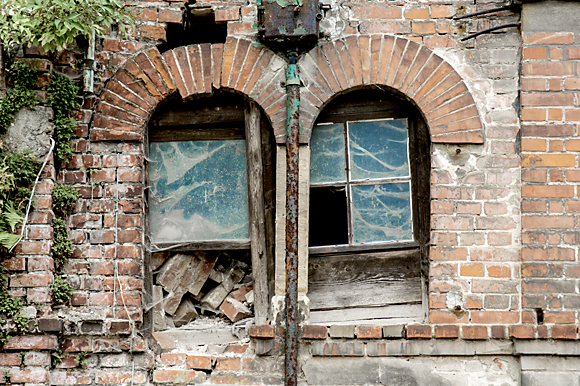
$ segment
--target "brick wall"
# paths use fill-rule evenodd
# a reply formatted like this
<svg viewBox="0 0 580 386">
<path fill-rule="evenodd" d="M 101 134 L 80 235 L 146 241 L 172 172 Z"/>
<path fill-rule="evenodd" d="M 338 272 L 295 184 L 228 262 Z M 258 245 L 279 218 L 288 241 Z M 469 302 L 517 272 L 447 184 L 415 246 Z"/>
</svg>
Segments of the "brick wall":
<svg viewBox="0 0 580 386">
<path fill-rule="evenodd" d="M 416 100 L 422 108 L 435 100 L 458 127 L 467 124 L 466 110 L 477 111 L 480 126 L 471 141 L 435 141 L 432 149 L 429 314 L 425 324 L 401 326 L 385 330 L 382 326 L 353 326 L 345 332 L 339 326 L 305 329 L 301 355 L 308 383 L 325 383 L 317 375 L 320 369 L 333 380 L 348 359 L 368 367 L 370 376 L 375 369 L 396 374 L 399 368 L 414 371 L 423 366 L 438 377 L 416 377 L 417 384 L 477 384 L 478 377 L 494 374 L 506 384 L 519 384 L 519 356 L 557 351 L 569 356 L 578 354 L 563 341 L 578 338 L 578 210 L 578 164 L 580 108 L 577 95 L 580 88 L 580 33 L 574 26 L 554 32 L 553 24 L 528 13 L 503 12 L 456 22 L 452 16 L 504 4 L 491 1 L 483 5 L 452 1 L 423 4 L 407 1 L 374 2 L 357 1 L 342 5 L 334 4 L 321 26 L 328 39 L 299 62 L 303 77 L 310 81 L 304 91 L 306 117 L 312 120 L 320 107 L 336 93 L 373 81 L 373 73 L 404 71 L 432 84 L 431 98 Z M 45 305 L 36 317 L 37 325 L 28 335 L 11 338 L 0 355 L 0 368 L 11 371 L 13 383 L 47 384 L 246 383 L 278 384 L 282 382 L 281 334 L 233 343 L 208 343 L 189 349 L 150 335 L 146 321 L 148 267 L 145 263 L 144 146 L 142 141 L 147 122 L 158 103 L 175 90 L 185 97 L 212 87 L 229 87 L 253 96 L 273 118 L 280 139 L 283 135 L 283 91 L 279 85 L 283 61 L 254 44 L 256 9 L 254 3 L 197 1 L 192 8 L 213 7 L 217 22 L 227 23 L 229 39 L 221 48 L 194 47 L 169 51 L 161 56 L 155 47 L 166 39 L 166 23 L 180 22 L 184 1 L 138 1 L 139 20 L 129 39 L 121 39 L 114 31 L 97 42 L 95 94 L 83 96 L 83 105 L 74 114 L 79 122 L 72 161 L 58 169 L 50 162 L 37 189 L 36 208 L 15 257 L 2 263 L 10 270 L 11 293 Z M 55 271 L 50 252 L 52 212 L 50 194 L 55 181 L 74 185 L 82 196 L 68 222 L 77 251 L 63 269 L 76 290 L 67 306 L 51 306 L 49 285 Z M 25 50 L 25 56 L 41 73 L 37 92 L 42 97 L 50 72 L 59 71 L 79 80 L 83 54 L 75 48 L 56 59 L 35 48 Z M 441 57 L 450 70 L 440 79 L 427 73 L 429 62 L 420 62 L 421 53 Z M 466 33 L 522 20 L 523 33 L 514 27 L 461 43 Z M 545 367 L 522 361 L 527 379 L 541 379 Z M 383 50 L 394 39 L 381 35 L 397 37 L 409 51 Z M 52 369 L 49 354 L 63 350 L 64 361 Z M 395 77 L 383 85 L 406 91 L 413 88 L 407 80 L 396 86 Z M 74 361 L 84 349 L 91 354 L 84 369 Z M 558 362 L 557 376 L 568 379 L 566 360 Z M 177 56 L 180 51 L 199 54 L 200 63 Z M 410 369 L 394 357 L 414 358 Z M 399 60 L 382 67 L 386 54 Z M 440 117 L 423 111 L 433 123 Z M 26 350 L 25 363 L 16 352 Z M 446 84 L 446 76 L 460 79 Z M 554 15 L 570 14 L 567 8 Z M 521 340 L 536 339 L 522 346 Z M 225 60 L 219 51 L 229 51 Z M 455 86 L 466 89 L 456 94 Z"/>
<path fill-rule="evenodd" d="M 580 70 L 577 66 L 580 51 L 578 31 L 573 27 L 568 30 L 555 31 L 547 25 L 545 30 L 539 27 L 525 29 L 523 35 L 522 66 L 522 228 L 522 299 L 524 323 L 536 323 L 538 316 L 535 309 L 542 309 L 544 323 L 560 325 L 571 337 L 575 336 L 575 327 L 578 323 L 578 310 L 580 303 L 577 290 L 580 267 L 578 263 L 578 184 L 579 178 L 577 153 L 579 149 L 578 126 L 580 109 L 578 103 L 579 78 Z"/>
</svg>

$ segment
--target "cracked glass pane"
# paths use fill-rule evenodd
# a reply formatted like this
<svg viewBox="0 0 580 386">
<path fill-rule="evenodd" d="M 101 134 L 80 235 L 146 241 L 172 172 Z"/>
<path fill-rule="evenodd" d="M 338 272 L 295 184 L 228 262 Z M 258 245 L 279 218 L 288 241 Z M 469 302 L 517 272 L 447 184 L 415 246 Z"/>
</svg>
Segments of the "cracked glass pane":
<svg viewBox="0 0 580 386">
<path fill-rule="evenodd" d="M 400 241 L 413 239 L 410 193 L 410 183 L 399 183 L 376 185 L 352 186 L 353 224 L 353 243 L 359 243 L 385 241 Z"/>
<path fill-rule="evenodd" d="M 245 141 L 241 140 L 205 141 L 154 142 L 150 144 L 150 163 L 149 167 L 150 191 L 150 223 L 152 242 L 177 242 L 249 239 L 249 222 Z"/>
<path fill-rule="evenodd" d="M 313 130 L 311 140 L 311 162 L 310 175 L 311 183 L 333 182 L 346 181 L 346 176 L 345 168 L 346 168 L 345 158 L 343 124 L 332 124 L 330 125 L 319 125 Z"/>
<path fill-rule="evenodd" d="M 400 177 L 409 176 L 408 148 L 408 131 L 405 119 L 353 122 L 348 122 L 351 168 L 351 179 L 355 180 L 379 178 Z"/>
</svg>

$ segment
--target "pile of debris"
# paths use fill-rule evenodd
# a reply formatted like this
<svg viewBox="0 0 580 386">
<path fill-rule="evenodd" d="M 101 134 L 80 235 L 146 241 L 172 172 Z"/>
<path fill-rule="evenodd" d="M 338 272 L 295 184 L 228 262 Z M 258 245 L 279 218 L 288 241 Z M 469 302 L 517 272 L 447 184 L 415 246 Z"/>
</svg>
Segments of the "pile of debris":
<svg viewBox="0 0 580 386">
<path fill-rule="evenodd" d="M 200 315 L 214 315 L 226 318 L 233 322 L 253 316 L 253 281 L 250 265 L 244 262 L 250 259 L 249 252 L 245 251 L 235 252 L 209 252 L 173 253 L 154 253 L 152 257 L 152 267 L 154 271 L 154 284 L 152 290 L 152 296 L 153 322 L 155 331 L 162 331 L 170 328 L 182 326 L 192 321 Z"/>
</svg>

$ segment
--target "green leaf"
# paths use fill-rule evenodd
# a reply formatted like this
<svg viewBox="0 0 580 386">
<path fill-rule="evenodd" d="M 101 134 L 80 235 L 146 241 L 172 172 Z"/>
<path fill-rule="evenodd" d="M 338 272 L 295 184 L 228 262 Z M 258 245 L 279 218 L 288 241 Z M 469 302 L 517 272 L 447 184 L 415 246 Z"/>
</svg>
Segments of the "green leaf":
<svg viewBox="0 0 580 386">
<path fill-rule="evenodd" d="M 4 218 L 9 226 L 12 232 L 14 232 L 16 228 L 23 220 L 23 218 L 20 213 L 19 213 L 10 205 L 3 214 Z"/>
<path fill-rule="evenodd" d="M 22 235 L 16 235 L 6 232 L 1 232 L 0 230 L 0 245 L 7 249 L 11 249 L 20 239 Z"/>
</svg>

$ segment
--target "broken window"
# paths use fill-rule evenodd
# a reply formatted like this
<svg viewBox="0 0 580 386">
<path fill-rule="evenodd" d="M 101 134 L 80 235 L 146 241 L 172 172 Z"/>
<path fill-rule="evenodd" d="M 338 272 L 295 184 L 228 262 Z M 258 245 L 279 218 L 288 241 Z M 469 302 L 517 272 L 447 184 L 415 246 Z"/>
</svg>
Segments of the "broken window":
<svg viewBox="0 0 580 386">
<path fill-rule="evenodd" d="M 328 233 L 334 235 L 336 244 L 356 244 L 373 242 L 406 241 L 413 241 L 413 230 L 411 212 L 411 197 L 407 119 L 379 119 L 373 120 L 318 124 L 314 129 L 311 140 L 311 167 L 312 207 L 325 212 L 329 215 L 337 209 L 334 202 L 330 197 L 335 195 L 346 204 L 341 211 L 346 213 L 341 220 L 342 224 L 335 223 L 336 230 L 329 232 L 317 227 L 311 227 L 310 246 L 328 245 L 329 240 Z M 322 216 L 312 216 L 319 221 Z"/>
<path fill-rule="evenodd" d="M 177 327 L 209 317 L 234 322 L 254 316 L 254 269 L 251 256 L 252 222 L 258 221 L 249 209 L 256 198 L 249 195 L 249 187 L 258 184 L 264 187 L 264 198 L 269 199 L 274 196 L 271 147 L 273 142 L 272 133 L 265 119 L 259 119 L 252 135 L 257 135 L 256 151 L 260 152 L 264 160 L 259 177 L 249 181 L 246 137 L 248 129 L 246 116 L 251 105 L 241 95 L 217 90 L 212 96 L 205 95 L 186 102 L 177 97 L 169 99 L 157 109 L 149 123 L 148 170 L 149 187 L 148 202 L 149 215 L 148 221 L 152 276 L 152 318 L 155 331 Z M 269 208 L 261 214 L 267 234 L 261 238 L 266 240 L 266 257 L 271 258 L 273 254 L 273 212 Z M 260 275 L 268 275 L 268 266 L 259 268 Z"/>
<path fill-rule="evenodd" d="M 319 115 L 311 137 L 309 233 L 309 295 L 311 302 L 311 322 L 372 323 L 401 323 L 423 319 L 426 277 L 422 272 L 427 265 L 426 249 L 429 227 L 429 136 L 421 115 L 411 103 L 381 89 L 366 89 L 352 92 L 334 99 Z"/>
</svg>

